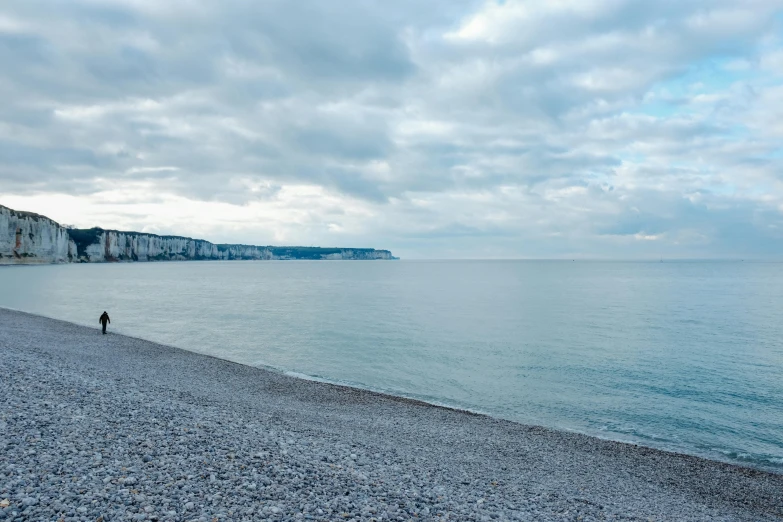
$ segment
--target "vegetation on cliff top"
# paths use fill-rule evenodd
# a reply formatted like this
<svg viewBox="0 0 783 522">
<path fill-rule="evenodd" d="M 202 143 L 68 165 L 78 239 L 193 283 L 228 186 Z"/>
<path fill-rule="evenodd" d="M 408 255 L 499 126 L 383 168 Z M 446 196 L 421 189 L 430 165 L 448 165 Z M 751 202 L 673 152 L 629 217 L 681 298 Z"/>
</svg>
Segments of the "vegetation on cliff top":
<svg viewBox="0 0 783 522">
<path fill-rule="evenodd" d="M 69 228 L 68 233 L 71 240 L 73 240 L 77 248 L 77 253 L 80 258 L 86 256 L 86 250 L 88 246 L 98 243 L 100 235 L 103 231 L 99 228 L 95 227 L 90 229 L 81 229 Z"/>
</svg>

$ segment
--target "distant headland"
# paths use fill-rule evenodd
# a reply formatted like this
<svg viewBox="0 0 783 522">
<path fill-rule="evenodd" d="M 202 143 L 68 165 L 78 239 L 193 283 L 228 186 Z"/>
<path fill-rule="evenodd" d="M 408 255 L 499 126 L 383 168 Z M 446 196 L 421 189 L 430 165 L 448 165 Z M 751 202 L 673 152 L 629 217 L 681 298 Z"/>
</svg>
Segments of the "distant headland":
<svg viewBox="0 0 783 522">
<path fill-rule="evenodd" d="M 127 232 L 98 228 L 80 229 L 63 226 L 47 217 L 30 212 L 18 211 L 0 205 L 0 264 L 38 264 L 61 263 L 208 260 L 385 260 L 396 259 L 390 251 L 367 248 L 332 248 L 287 246 L 261 246 L 234 244 L 214 244 L 208 241 L 177 236 L 165 236 L 136 232 Z"/>
</svg>

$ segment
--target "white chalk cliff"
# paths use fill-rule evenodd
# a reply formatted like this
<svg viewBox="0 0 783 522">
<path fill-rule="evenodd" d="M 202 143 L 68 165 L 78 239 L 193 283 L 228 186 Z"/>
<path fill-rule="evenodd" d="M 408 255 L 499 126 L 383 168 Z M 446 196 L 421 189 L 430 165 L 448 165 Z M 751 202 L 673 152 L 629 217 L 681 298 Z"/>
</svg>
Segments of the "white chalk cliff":
<svg viewBox="0 0 783 522">
<path fill-rule="evenodd" d="M 67 229 L 50 219 L 33 213 L 15 211 L 0 205 L 0 264 L 30 263 L 48 263 L 67 262 L 73 258 L 76 252 L 76 245 L 70 238 Z"/>
<path fill-rule="evenodd" d="M 342 259 L 347 260 L 394 259 L 390 251 L 367 248 L 356 249 L 346 248 L 286 247 L 216 244 L 203 240 L 174 236 L 160 236 L 152 234 L 96 229 L 69 229 L 46 217 L 33 213 L 17 211 L 0 205 L 0 264 L 29 264 L 83 262 L 196 260 L 233 260 L 238 259 L 255 260 L 290 259 Z"/>
</svg>

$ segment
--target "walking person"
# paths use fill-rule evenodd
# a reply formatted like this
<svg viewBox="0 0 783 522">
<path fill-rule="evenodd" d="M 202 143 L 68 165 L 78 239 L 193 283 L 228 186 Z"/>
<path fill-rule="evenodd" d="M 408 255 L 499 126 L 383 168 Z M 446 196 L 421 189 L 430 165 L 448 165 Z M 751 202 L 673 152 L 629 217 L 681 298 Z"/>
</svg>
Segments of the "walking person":
<svg viewBox="0 0 783 522">
<path fill-rule="evenodd" d="M 109 316 L 105 310 L 101 316 L 100 315 L 99 322 L 102 326 L 102 332 L 104 335 L 108 332 L 106 331 L 107 327 L 107 324 L 111 323 Z"/>
</svg>

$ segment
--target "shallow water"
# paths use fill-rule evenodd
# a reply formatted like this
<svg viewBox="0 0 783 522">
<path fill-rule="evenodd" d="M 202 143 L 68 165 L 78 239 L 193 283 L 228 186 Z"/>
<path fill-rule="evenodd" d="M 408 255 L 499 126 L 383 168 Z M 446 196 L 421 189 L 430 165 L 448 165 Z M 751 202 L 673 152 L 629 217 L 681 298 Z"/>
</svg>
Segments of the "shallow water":
<svg viewBox="0 0 783 522">
<path fill-rule="evenodd" d="M 240 362 L 488 413 L 499 417 L 783 471 L 783 263 L 679 262 L 670 263 L 529 261 L 333 262 L 284 261 L 250 262 L 235 261 L 0 267 L 0 305 L 93 326 L 104 309 L 112 316 L 111 330 Z"/>
</svg>

